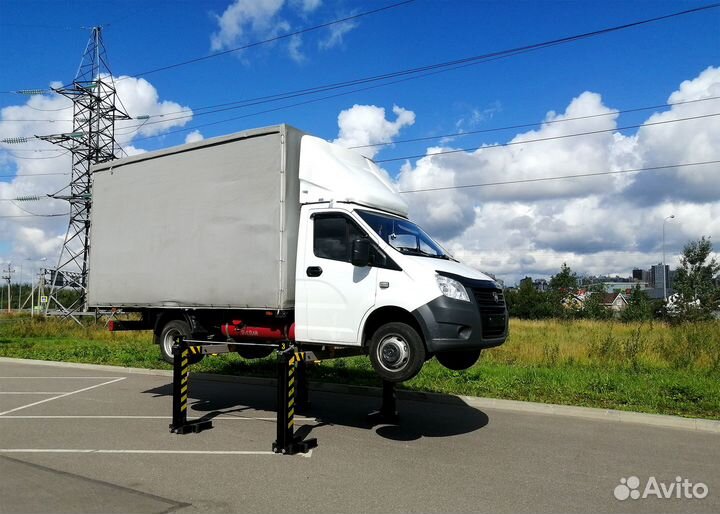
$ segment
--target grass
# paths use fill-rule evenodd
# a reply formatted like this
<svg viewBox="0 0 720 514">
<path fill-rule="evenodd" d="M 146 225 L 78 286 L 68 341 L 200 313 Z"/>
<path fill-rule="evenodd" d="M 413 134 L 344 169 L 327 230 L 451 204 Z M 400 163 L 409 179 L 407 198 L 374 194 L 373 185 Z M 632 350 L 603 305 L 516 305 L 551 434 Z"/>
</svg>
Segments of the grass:
<svg viewBox="0 0 720 514">
<path fill-rule="evenodd" d="M 501 347 L 484 352 L 480 362 L 467 371 L 455 372 L 445 369 L 434 360 L 428 362 L 418 376 L 401 387 L 412 390 L 490 397 L 720 419 L 720 322 L 672 327 L 662 323 L 628 324 L 594 321 L 535 321 L 511 320 L 511 338 Z M 134 367 L 171 369 L 161 360 L 148 332 L 110 333 L 97 326 L 84 327 L 54 319 L 2 318 L 0 322 L 0 356 L 105 364 Z M 367 357 L 325 361 L 310 368 L 310 380 L 365 385 L 379 385 Z M 207 358 L 193 367 L 193 371 L 254 376 L 275 376 L 274 359 L 247 361 L 234 354 L 215 358 Z"/>
</svg>

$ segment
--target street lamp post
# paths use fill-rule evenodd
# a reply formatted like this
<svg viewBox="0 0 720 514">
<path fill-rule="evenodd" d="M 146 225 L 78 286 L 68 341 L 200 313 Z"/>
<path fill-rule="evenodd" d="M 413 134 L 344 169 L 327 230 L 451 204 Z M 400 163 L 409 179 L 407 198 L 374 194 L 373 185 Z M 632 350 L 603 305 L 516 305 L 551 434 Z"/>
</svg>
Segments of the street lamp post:
<svg viewBox="0 0 720 514">
<path fill-rule="evenodd" d="M 663 250 L 662 271 L 663 277 L 663 297 L 665 302 L 667 302 L 667 276 L 665 260 L 666 260 L 665 245 L 665 225 L 667 220 L 676 218 L 673 213 L 672 215 L 665 217 L 663 223 L 663 228 L 662 232 L 663 238 L 663 244 L 662 242 Z"/>
</svg>

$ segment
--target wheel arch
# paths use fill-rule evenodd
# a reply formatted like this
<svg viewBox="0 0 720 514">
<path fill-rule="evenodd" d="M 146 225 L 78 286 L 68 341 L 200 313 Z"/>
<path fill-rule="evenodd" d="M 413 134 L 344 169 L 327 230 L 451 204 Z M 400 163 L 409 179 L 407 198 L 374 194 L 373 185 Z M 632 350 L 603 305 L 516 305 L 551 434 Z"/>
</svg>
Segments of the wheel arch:
<svg viewBox="0 0 720 514">
<path fill-rule="evenodd" d="M 189 312 L 173 309 L 171 310 L 155 311 L 155 319 L 153 325 L 153 335 L 155 344 L 160 344 L 159 336 L 165 325 L 171 321 L 178 320 L 187 322 L 192 331 L 197 324 L 193 316 Z"/>
<path fill-rule="evenodd" d="M 421 322 L 411 313 L 401 307 L 393 306 L 383 306 L 373 311 L 367 318 L 363 326 L 361 343 L 363 348 L 367 350 L 371 337 L 378 328 L 386 323 L 393 322 L 400 322 L 405 323 L 415 329 L 423 342 L 427 352 L 428 350 L 426 330 Z"/>
</svg>

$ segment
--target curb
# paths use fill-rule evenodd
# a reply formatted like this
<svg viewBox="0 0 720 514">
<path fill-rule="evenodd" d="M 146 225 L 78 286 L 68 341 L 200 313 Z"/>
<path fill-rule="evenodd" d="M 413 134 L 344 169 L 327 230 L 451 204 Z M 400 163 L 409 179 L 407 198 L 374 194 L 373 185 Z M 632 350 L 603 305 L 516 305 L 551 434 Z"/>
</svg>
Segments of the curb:
<svg viewBox="0 0 720 514">
<path fill-rule="evenodd" d="M 425 392 L 397 390 L 398 399 L 448 404 L 456 403 L 457 399 L 474 408 L 577 418 L 627 424 L 632 424 L 706 432 L 720 434 L 720 420 L 713 420 L 615 410 L 499 399 Z M 0 357 L 0 363 L 12 363 L 105 371 L 120 373 L 171 377 L 173 371 L 91 364 Z M 382 391 L 380 387 L 361 386 L 327 383 L 310 383 L 310 390 L 331 393 L 370 396 L 380 396 Z M 207 381 L 245 384 L 259 386 L 274 387 L 277 380 L 270 378 L 234 376 L 208 373 L 193 373 L 194 378 Z"/>
</svg>

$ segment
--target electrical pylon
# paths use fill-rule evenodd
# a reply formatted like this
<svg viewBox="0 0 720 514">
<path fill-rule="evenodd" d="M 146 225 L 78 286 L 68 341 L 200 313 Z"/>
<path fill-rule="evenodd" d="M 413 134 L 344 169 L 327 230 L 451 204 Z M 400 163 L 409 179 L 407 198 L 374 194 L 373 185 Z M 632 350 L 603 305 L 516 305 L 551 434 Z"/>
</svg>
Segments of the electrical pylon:
<svg viewBox="0 0 720 514">
<path fill-rule="evenodd" d="M 67 149 L 72 154 L 72 167 L 70 184 L 51 197 L 68 201 L 70 205 L 70 220 L 56 269 L 46 270 L 51 288 L 45 313 L 67 316 L 77 319 L 76 315 L 87 312 L 87 288 L 90 215 L 92 203 L 90 165 L 116 159 L 115 121 L 132 119 L 116 105 L 117 98 L 115 86 L 102 39 L 101 27 L 93 27 L 91 36 L 84 51 L 76 76 L 72 84 L 57 88 L 55 92 L 71 99 L 73 103 L 73 130 L 69 133 L 43 136 L 39 138 Z M 62 295 L 63 291 L 72 291 L 76 294 Z"/>
</svg>

